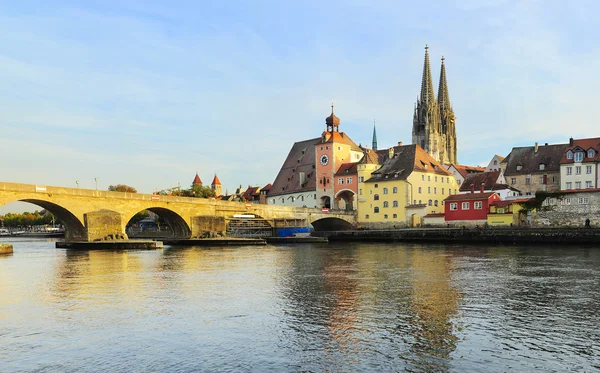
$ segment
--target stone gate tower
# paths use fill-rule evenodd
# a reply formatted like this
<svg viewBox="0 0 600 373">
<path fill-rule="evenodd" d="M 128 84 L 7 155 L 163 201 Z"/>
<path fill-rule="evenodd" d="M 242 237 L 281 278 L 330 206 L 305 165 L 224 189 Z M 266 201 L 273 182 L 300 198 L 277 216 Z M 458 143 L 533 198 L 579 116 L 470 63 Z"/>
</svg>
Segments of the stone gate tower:
<svg viewBox="0 0 600 373">
<path fill-rule="evenodd" d="M 442 56 L 442 61 L 437 101 L 435 98 L 428 49 L 426 45 L 421 90 L 415 106 L 413 120 L 412 143 L 420 146 L 424 149 L 434 158 L 442 163 L 457 163 L 457 146 L 455 126 L 455 117 L 450 102 L 444 60 Z"/>
</svg>

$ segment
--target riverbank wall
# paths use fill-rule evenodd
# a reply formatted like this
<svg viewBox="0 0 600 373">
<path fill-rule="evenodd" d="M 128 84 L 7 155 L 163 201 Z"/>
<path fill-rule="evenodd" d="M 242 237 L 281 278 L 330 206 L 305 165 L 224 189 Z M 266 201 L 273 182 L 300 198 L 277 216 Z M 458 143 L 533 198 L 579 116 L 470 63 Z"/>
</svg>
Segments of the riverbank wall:
<svg viewBox="0 0 600 373">
<path fill-rule="evenodd" d="M 600 245 L 600 229 L 578 228 L 528 228 L 524 229 L 506 228 L 416 228 L 412 229 L 380 230 L 360 230 L 320 232 L 313 232 L 313 236 L 328 238 L 330 242 L 337 241 L 366 241 L 389 242 L 412 242 L 463 243 L 508 244 L 540 244 L 549 245 L 553 244 L 570 245 Z"/>
</svg>

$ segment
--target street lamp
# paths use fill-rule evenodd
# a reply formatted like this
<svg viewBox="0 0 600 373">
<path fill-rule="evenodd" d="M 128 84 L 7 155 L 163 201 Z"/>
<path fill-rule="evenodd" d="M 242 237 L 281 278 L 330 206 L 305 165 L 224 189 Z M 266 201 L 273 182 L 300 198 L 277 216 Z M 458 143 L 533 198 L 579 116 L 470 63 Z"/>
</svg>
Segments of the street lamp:
<svg viewBox="0 0 600 373">
<path fill-rule="evenodd" d="M 98 190 L 98 178 L 96 177 L 94 178 L 95 182 L 96 190 Z"/>
<path fill-rule="evenodd" d="M 79 184 L 80 184 L 79 180 L 76 180 L 77 187 L 79 190 Z"/>
</svg>

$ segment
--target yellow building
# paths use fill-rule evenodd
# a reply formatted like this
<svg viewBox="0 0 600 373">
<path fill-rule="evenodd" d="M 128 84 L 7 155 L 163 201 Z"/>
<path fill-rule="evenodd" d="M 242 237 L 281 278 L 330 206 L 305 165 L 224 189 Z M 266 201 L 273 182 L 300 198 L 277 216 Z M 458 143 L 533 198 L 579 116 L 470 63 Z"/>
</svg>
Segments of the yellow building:
<svg viewBox="0 0 600 373">
<path fill-rule="evenodd" d="M 397 146 L 377 152 L 367 151 L 358 166 L 359 190 L 357 222 L 362 225 L 373 228 L 378 228 L 412 226 L 420 226 L 424 215 L 432 213 L 444 213 L 443 201 L 447 196 L 458 192 L 458 187 L 454 176 L 440 163 L 433 158 L 418 145 Z"/>
<path fill-rule="evenodd" d="M 487 216 L 487 222 L 489 226 L 509 226 L 528 225 L 528 218 L 527 213 L 522 211 L 524 203 L 530 200 L 529 198 L 521 198 L 513 200 L 495 201 L 490 204 L 490 210 Z"/>
</svg>

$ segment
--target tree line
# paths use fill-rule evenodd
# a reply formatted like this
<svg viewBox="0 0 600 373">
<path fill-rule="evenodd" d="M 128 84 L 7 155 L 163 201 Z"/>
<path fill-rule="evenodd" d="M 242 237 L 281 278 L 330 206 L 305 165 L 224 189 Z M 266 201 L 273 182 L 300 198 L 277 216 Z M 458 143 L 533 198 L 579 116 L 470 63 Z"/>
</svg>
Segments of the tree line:
<svg viewBox="0 0 600 373">
<path fill-rule="evenodd" d="M 31 212 L 17 213 L 8 213 L 4 215 L 0 215 L 0 219 L 5 227 L 19 227 L 28 226 L 56 224 L 59 223 L 55 219 L 53 215 L 49 212 L 45 210 L 39 211 L 35 210 L 32 214 Z"/>
</svg>

